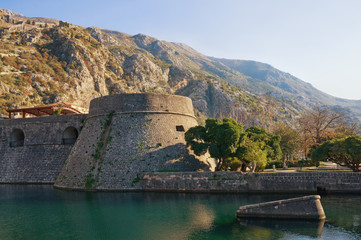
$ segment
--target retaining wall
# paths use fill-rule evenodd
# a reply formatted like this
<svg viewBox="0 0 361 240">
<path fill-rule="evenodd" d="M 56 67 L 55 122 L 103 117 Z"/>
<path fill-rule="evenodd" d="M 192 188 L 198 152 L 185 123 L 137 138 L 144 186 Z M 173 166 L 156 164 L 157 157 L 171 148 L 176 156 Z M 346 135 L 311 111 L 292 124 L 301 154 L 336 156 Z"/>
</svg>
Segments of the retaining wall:
<svg viewBox="0 0 361 240">
<path fill-rule="evenodd" d="M 316 193 L 318 189 L 324 189 L 330 193 L 361 193 L 361 173 L 345 172 L 318 172 L 274 173 L 265 173 L 243 174 L 239 172 L 181 172 L 177 173 L 173 172 L 161 172 L 159 173 L 142 173 L 140 176 L 140 183 L 143 190 L 150 191 L 166 191 L 189 192 L 249 192 L 272 193 L 292 192 L 299 193 Z"/>
</svg>

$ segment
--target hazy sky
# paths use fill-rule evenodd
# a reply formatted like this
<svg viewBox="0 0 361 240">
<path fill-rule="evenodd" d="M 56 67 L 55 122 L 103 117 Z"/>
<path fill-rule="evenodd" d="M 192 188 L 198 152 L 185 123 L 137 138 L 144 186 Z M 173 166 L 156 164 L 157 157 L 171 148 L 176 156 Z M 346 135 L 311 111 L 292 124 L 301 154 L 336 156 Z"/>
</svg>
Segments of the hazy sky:
<svg viewBox="0 0 361 240">
<path fill-rule="evenodd" d="M 0 8 L 5 8 L 22 14 L 29 17 L 48 17 L 70 22 L 82 26 L 96 26 L 132 34 L 143 33 L 162 40 L 185 43 L 205 55 L 223 58 L 253 60 L 268 63 L 277 68 L 312 84 L 317 88 L 334 96 L 351 99 L 361 99 L 361 0 L 355 0 L 205 0 L 73 0 L 0 0 Z"/>
</svg>

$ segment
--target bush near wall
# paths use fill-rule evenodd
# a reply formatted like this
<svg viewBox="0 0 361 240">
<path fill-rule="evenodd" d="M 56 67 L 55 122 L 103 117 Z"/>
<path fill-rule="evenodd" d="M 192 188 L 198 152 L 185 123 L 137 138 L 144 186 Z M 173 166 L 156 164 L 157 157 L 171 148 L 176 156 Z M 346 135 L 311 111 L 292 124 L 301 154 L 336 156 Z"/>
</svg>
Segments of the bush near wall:
<svg viewBox="0 0 361 240">
<path fill-rule="evenodd" d="M 288 167 L 308 167 L 313 166 L 312 162 L 310 161 L 304 160 L 300 160 L 298 161 L 286 161 L 287 168 Z M 266 168 L 267 169 L 272 169 L 274 164 L 276 168 L 283 168 L 283 162 L 281 161 L 271 161 L 267 163 Z"/>
</svg>

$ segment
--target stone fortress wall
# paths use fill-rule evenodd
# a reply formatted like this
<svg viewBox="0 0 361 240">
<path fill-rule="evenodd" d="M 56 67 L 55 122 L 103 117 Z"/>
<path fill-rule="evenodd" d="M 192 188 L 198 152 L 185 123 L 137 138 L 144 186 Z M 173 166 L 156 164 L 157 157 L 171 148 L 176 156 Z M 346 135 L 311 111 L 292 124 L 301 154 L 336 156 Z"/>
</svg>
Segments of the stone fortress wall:
<svg viewBox="0 0 361 240">
<path fill-rule="evenodd" d="M 184 134 L 189 128 L 198 125 L 194 114 L 191 99 L 181 96 L 146 94 L 123 94 L 119 95 L 112 95 L 91 100 L 89 115 L 85 121 L 84 127 L 55 184 L 56 188 L 75 189 L 121 190 L 140 190 L 139 180 L 139 173 L 144 172 L 173 171 L 185 171 L 212 170 L 215 166 L 213 160 L 205 158 L 197 158 L 189 152 L 184 139 Z"/>
<path fill-rule="evenodd" d="M 286 173 L 253 173 L 227 172 L 177 172 L 175 173 L 164 172 L 160 173 L 143 173 L 139 176 L 142 189 L 146 191 L 195 192 L 226 192 L 249 193 L 317 193 L 361 193 L 361 173 L 353 172 L 308 172 Z"/>
<path fill-rule="evenodd" d="M 60 171 L 66 159 L 70 152 L 79 132 L 81 131 L 82 123 L 86 115 L 69 115 L 67 116 L 55 116 L 32 118 L 27 118 L 4 120 L 0 120 L 0 183 L 53 183 Z"/>
<path fill-rule="evenodd" d="M 316 192 L 318 188 L 331 192 L 361 192 L 361 173 L 344 172 L 288 173 L 266 173 L 244 174 L 237 172 L 212 172 L 216 163 L 208 157 L 198 158 L 191 154 L 185 144 L 184 133 L 191 127 L 197 125 L 191 100 L 185 97 L 177 96 L 146 94 L 121 94 L 94 99 L 90 105 L 89 115 L 76 115 L 0 120 L 0 183 L 55 183 L 55 187 L 63 189 L 92 190 L 126 190 L 204 192 Z M 195 172 L 201 170 L 205 172 Z"/>
</svg>

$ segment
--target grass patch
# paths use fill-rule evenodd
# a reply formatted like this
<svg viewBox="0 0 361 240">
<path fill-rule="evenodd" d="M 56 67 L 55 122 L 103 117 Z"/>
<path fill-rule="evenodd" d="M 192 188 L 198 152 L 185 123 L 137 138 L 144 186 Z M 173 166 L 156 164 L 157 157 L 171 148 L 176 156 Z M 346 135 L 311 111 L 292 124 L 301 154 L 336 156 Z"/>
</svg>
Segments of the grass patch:
<svg viewBox="0 0 361 240">
<path fill-rule="evenodd" d="M 85 183 L 85 187 L 88 189 L 91 189 L 92 188 L 95 181 L 95 180 L 92 175 L 91 173 L 90 173 L 86 175 Z"/>
</svg>

